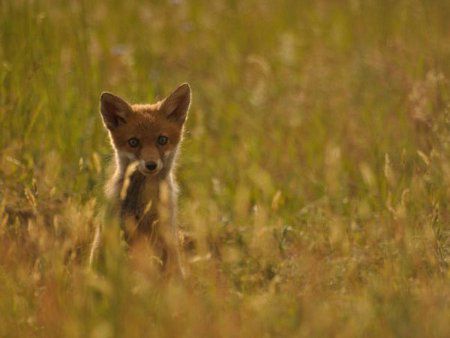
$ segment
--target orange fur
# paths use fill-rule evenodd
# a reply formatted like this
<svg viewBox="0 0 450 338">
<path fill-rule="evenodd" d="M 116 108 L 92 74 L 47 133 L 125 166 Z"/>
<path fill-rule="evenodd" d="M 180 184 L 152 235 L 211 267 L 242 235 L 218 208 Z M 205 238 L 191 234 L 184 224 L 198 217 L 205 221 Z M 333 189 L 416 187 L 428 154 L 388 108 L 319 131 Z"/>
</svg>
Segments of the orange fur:
<svg viewBox="0 0 450 338">
<path fill-rule="evenodd" d="M 150 240 L 154 250 L 160 257 L 167 269 L 181 271 L 176 226 L 177 187 L 173 171 L 190 103 L 190 88 L 188 84 L 183 84 L 165 99 L 154 104 L 146 104 L 130 105 L 124 100 L 114 95 L 104 92 L 101 97 L 101 113 L 104 124 L 108 131 L 115 154 L 115 172 L 107 184 L 106 189 L 108 197 L 117 203 L 126 237 L 130 244 Z M 167 144 L 160 143 L 160 136 L 167 137 Z"/>
</svg>

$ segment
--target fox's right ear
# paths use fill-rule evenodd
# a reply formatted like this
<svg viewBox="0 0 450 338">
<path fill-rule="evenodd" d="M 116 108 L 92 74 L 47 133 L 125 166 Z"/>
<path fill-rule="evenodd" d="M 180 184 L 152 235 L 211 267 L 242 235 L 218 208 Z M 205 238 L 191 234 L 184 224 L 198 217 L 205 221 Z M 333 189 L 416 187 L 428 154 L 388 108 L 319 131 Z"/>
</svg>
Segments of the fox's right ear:
<svg viewBox="0 0 450 338">
<path fill-rule="evenodd" d="M 185 122 L 189 108 L 191 99 L 191 90 L 189 84 L 185 83 L 181 85 L 165 99 L 162 104 L 162 109 L 166 115 L 168 119 L 176 122 L 182 125 Z"/>
<path fill-rule="evenodd" d="M 130 105 L 124 100 L 119 97 L 107 92 L 103 92 L 100 97 L 101 107 L 100 109 L 104 124 L 109 130 L 113 129 L 117 127 L 121 124 L 125 124 L 128 116 L 132 113 L 132 109 Z"/>
</svg>

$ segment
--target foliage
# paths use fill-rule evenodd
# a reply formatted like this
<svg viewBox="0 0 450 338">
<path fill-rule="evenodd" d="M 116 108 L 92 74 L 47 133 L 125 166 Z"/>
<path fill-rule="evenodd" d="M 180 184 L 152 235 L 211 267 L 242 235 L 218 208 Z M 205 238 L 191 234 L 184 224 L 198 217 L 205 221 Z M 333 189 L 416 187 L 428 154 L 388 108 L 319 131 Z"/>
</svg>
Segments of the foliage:
<svg viewBox="0 0 450 338">
<path fill-rule="evenodd" d="M 446 337 L 450 336 L 450 207 L 450 61 L 450 2 L 444 0 L 248 1 L 113 1 L 3 0 L 0 9 L 0 337 L 150 337 L 321 336 Z M 136 102 L 153 102 L 187 80 L 191 85 L 194 97 L 177 174 L 181 188 L 179 222 L 187 238 L 184 253 L 188 275 L 184 282 L 165 279 L 153 270 L 147 256 L 130 257 L 120 238 L 117 222 L 107 216 L 102 190 L 111 149 L 98 113 L 99 93 L 105 89 Z M 92 270 L 86 267 L 89 248 L 96 227 L 103 227 L 101 258 Z"/>
</svg>

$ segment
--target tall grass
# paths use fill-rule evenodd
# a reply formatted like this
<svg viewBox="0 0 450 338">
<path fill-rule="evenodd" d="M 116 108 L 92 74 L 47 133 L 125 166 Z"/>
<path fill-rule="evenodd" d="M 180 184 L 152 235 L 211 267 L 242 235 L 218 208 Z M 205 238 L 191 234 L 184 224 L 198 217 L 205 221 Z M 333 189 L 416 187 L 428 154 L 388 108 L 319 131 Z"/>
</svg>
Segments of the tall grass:
<svg viewBox="0 0 450 338">
<path fill-rule="evenodd" d="M 445 337 L 450 336 L 450 114 L 450 2 L 409 0 L 345 1 L 114 1 L 2 0 L 0 10 L 0 337 L 150 337 L 322 336 Z M 193 87 L 193 101 L 178 171 L 181 188 L 179 222 L 186 237 L 184 255 L 188 276 L 184 282 L 165 279 L 153 271 L 149 257 L 129 257 L 115 219 L 109 218 L 101 188 L 107 172 L 110 147 L 98 113 L 99 92 L 107 89 L 134 102 L 155 102 L 185 80 Z M 102 257 L 93 269 L 87 269 L 88 248 L 97 227 L 103 227 Z"/>
</svg>

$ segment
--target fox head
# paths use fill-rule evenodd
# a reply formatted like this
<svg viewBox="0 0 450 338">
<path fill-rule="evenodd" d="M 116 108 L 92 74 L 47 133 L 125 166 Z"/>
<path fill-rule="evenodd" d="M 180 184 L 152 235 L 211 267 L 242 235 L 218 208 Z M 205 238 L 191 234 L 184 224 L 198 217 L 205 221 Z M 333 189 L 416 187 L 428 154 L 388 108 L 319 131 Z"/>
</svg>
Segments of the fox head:
<svg viewBox="0 0 450 338">
<path fill-rule="evenodd" d="M 188 84 L 182 84 L 171 94 L 167 98 L 154 104 L 130 104 L 117 96 L 105 92 L 101 94 L 101 115 L 105 126 L 109 132 L 112 144 L 120 159 L 138 163 L 137 169 L 144 175 L 149 176 L 156 175 L 161 172 L 166 172 L 170 171 L 183 131 L 191 99 L 191 92 Z"/>
</svg>

